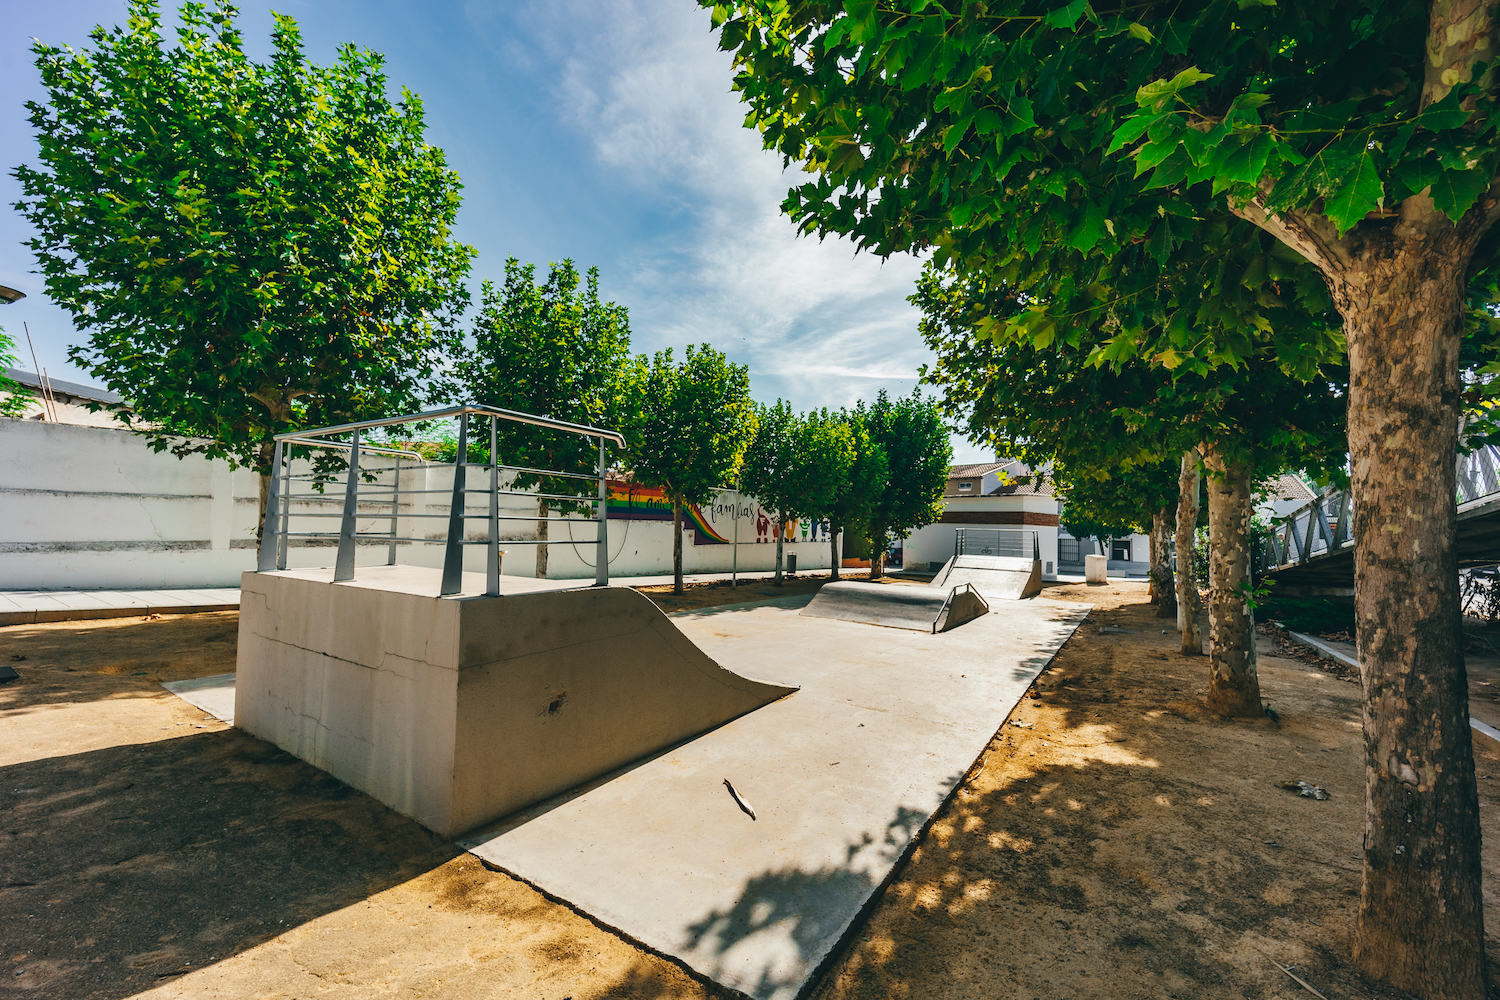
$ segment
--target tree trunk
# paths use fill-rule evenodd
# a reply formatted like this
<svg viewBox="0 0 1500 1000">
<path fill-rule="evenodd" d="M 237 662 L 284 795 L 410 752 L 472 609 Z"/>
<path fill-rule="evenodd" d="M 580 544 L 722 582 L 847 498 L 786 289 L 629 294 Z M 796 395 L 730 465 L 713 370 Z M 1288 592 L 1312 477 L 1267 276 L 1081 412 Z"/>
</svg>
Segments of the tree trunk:
<svg viewBox="0 0 1500 1000">
<path fill-rule="evenodd" d="M 869 577 L 871 581 L 880 579 L 883 574 L 883 567 L 886 544 L 886 533 L 884 528 L 872 529 L 870 538 L 871 546 L 871 563 Z"/>
<path fill-rule="evenodd" d="M 549 516 L 549 508 L 545 499 L 539 499 L 537 507 L 539 518 L 544 518 L 537 523 L 536 538 L 540 541 L 536 548 L 535 579 L 546 579 L 548 572 L 548 546 L 546 542 L 549 536 L 549 521 L 544 519 Z"/>
<path fill-rule="evenodd" d="M 839 538 L 841 531 L 836 529 L 830 522 L 829 529 L 830 533 L 831 567 L 830 580 L 837 582 L 840 578 L 840 563 Z"/>
<path fill-rule="evenodd" d="M 682 505 L 679 498 L 673 497 L 673 528 L 674 532 L 673 549 L 674 573 L 674 594 L 685 594 L 685 589 L 683 576 L 682 553 Z"/>
<path fill-rule="evenodd" d="M 258 551 L 265 529 L 265 517 L 268 505 L 271 478 L 271 474 L 262 473 L 258 476 L 259 484 L 259 501 L 257 521 L 256 542 Z M 274 441 L 262 441 L 258 448 L 258 460 L 261 468 L 269 468 L 274 458 Z"/>
<path fill-rule="evenodd" d="M 1427 998 L 1484 996 L 1480 834 L 1461 624 L 1456 552 L 1455 461 L 1460 406 L 1458 364 L 1468 251 L 1458 239 L 1408 241 L 1383 255 L 1370 254 L 1330 285 L 1345 321 L 1351 376 L 1348 428 L 1354 500 L 1356 637 L 1364 692 L 1364 729 L 1367 788 L 1363 886 L 1355 945 L 1356 962 L 1365 973 Z"/>
<path fill-rule="evenodd" d="M 783 547 L 786 524 L 784 514 L 778 512 L 776 535 L 775 575 L 773 580 L 776 586 L 783 586 Z"/>
<path fill-rule="evenodd" d="M 1151 579 L 1159 607 L 1156 618 L 1175 618 L 1177 611 L 1177 603 L 1170 557 L 1170 545 L 1174 524 L 1176 504 L 1163 507 L 1153 514 L 1151 536 Z"/>
<path fill-rule="evenodd" d="M 1209 597 L 1211 652 L 1211 675 L 1207 703 L 1211 710 L 1227 716 L 1258 716 L 1264 714 L 1258 683 L 1253 616 L 1249 591 L 1251 586 L 1249 528 L 1251 512 L 1249 467 L 1227 463 L 1213 448 L 1205 448 L 1205 466 L 1213 472 L 1207 483 L 1209 518 Z"/>
<path fill-rule="evenodd" d="M 1176 586 L 1178 627 L 1181 634 L 1181 651 L 1186 654 L 1201 655 L 1203 650 L 1199 624 L 1201 605 L 1197 575 L 1193 559 L 1199 504 L 1200 479 L 1197 450 L 1184 453 L 1180 471 L 1175 543 L 1177 558 Z"/>
</svg>

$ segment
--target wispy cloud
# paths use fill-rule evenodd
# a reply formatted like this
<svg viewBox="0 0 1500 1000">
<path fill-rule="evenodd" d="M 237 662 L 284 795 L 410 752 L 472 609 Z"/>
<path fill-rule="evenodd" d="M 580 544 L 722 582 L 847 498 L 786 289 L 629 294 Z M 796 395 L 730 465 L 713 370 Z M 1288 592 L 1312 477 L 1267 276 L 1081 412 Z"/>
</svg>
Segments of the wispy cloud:
<svg viewBox="0 0 1500 1000">
<path fill-rule="evenodd" d="M 779 156 L 761 149 L 758 134 L 742 126 L 746 109 L 730 91 L 731 56 L 717 50 L 706 12 L 688 2 L 611 3 L 603 17 L 593 3 L 552 4 L 531 9 L 527 21 L 563 69 L 553 89 L 560 120 L 590 138 L 596 158 L 656 206 L 662 230 L 621 254 L 622 299 L 630 304 L 639 347 L 649 349 L 707 340 L 750 366 L 756 393 L 763 398 L 787 397 L 798 407 L 845 405 L 883 389 L 908 392 L 930 354 L 917 336 L 917 311 L 905 301 L 921 268 L 918 259 L 903 254 L 885 261 L 856 251 L 848 240 L 799 238 L 778 206 L 802 173 L 783 169 Z"/>
</svg>

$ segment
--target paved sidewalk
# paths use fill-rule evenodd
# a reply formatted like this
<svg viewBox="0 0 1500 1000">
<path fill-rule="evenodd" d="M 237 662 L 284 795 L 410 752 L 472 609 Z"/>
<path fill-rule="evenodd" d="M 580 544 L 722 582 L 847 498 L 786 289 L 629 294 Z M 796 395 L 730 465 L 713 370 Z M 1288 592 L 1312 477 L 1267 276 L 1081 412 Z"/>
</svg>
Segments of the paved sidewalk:
<svg viewBox="0 0 1500 1000">
<path fill-rule="evenodd" d="M 88 619 L 100 619 L 161 614 L 180 614 L 239 609 L 240 599 L 239 588 L 206 588 L 208 589 L 135 590 L 0 591 L 0 626 Z"/>
<path fill-rule="evenodd" d="M 164 590 L 112 590 L 0 591 L 0 626 L 74 620 L 113 618 L 159 614 L 180 614 L 239 609 L 240 593 L 238 587 Z M 611 578 L 611 585 L 633 587 L 673 584 L 673 575 Z M 695 583 L 731 580 L 732 573 L 685 574 L 685 583 Z M 754 584 L 774 577 L 774 571 L 738 573 L 739 582 Z M 826 569 L 801 573 L 796 578 L 803 579 L 828 575 Z M 591 586 L 591 579 L 576 580 L 577 586 Z"/>
</svg>

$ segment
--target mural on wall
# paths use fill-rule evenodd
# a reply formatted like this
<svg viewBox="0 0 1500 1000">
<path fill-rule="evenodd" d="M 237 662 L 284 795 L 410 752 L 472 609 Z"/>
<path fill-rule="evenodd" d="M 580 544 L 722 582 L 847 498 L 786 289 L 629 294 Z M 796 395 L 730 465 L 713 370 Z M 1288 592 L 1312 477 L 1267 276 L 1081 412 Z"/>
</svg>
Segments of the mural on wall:
<svg viewBox="0 0 1500 1000">
<path fill-rule="evenodd" d="M 690 505 L 684 509 L 685 527 L 692 529 L 694 545 L 732 544 L 736 539 L 735 518 L 739 518 L 738 541 L 742 544 L 775 542 L 775 512 L 766 510 L 752 498 L 726 490 L 711 503 L 704 505 Z M 670 521 L 672 516 L 671 504 L 663 489 L 644 487 L 627 481 L 609 480 L 608 515 L 609 519 Z M 827 541 L 828 535 L 825 524 L 803 520 L 786 524 L 786 540 L 794 542 Z"/>
</svg>

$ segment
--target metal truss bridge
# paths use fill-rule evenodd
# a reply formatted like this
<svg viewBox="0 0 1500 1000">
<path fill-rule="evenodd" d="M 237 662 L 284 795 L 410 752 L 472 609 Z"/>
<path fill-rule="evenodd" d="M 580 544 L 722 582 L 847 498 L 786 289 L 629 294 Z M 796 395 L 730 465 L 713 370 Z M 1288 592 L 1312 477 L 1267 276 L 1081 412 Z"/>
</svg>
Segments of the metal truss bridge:
<svg viewBox="0 0 1500 1000">
<path fill-rule="evenodd" d="M 1259 554 L 1256 575 L 1273 578 L 1283 592 L 1292 587 L 1352 589 L 1354 583 L 1353 502 L 1348 490 L 1330 490 L 1289 514 Z M 1500 447 L 1487 445 L 1457 459 L 1458 504 L 1457 547 L 1460 568 L 1500 564 Z"/>
</svg>

